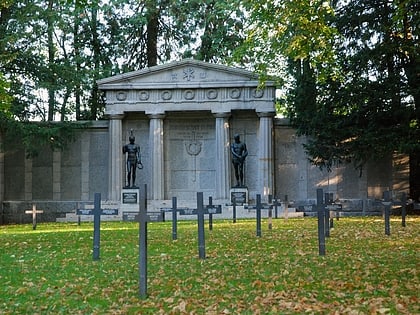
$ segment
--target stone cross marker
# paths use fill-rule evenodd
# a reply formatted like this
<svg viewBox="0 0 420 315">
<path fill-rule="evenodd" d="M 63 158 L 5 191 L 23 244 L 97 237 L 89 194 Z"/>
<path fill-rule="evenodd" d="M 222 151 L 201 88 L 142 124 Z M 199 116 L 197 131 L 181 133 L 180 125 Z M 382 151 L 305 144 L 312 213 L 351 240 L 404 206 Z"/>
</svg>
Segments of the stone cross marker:
<svg viewBox="0 0 420 315">
<path fill-rule="evenodd" d="M 33 230 L 36 230 L 37 221 L 36 218 L 38 213 L 41 214 L 43 213 L 43 210 L 37 210 L 35 204 L 33 204 L 33 206 L 32 210 L 26 210 L 25 213 L 28 214 L 32 214 Z"/>
<path fill-rule="evenodd" d="M 101 215 L 118 215 L 118 209 L 101 209 L 101 193 L 94 193 L 94 209 L 77 209 L 76 211 L 77 215 L 93 215 L 94 219 L 93 220 L 94 224 L 93 245 L 93 260 L 100 260 L 100 231 Z"/>
</svg>

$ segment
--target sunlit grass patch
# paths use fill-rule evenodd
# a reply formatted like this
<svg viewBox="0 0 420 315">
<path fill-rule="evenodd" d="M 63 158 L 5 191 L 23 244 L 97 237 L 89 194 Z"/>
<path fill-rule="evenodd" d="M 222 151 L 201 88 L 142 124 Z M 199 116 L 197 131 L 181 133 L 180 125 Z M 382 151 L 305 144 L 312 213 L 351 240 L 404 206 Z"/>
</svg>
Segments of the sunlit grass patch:
<svg viewBox="0 0 420 315">
<path fill-rule="evenodd" d="M 148 298 L 140 300 L 138 286 L 138 223 L 101 222 L 100 261 L 92 261 L 93 224 L 40 224 L 34 232 L 31 225 L 0 226 L 0 234 L 2 241 L 0 279 L 0 314 L 137 314 L 183 314 L 299 314 L 303 312 L 322 314 L 370 313 L 409 314 L 420 313 L 419 300 L 420 284 L 418 270 L 420 258 L 420 217 L 409 217 L 405 229 L 401 225 L 401 221 L 394 218 L 391 222 L 391 236 L 385 236 L 383 220 L 379 217 L 343 218 L 335 222 L 327 242 L 326 257 L 318 256 L 317 222 L 314 218 L 273 220 L 273 228 L 269 231 L 266 219 L 262 224 L 262 238 L 256 237 L 256 220 L 239 220 L 234 225 L 231 221 L 215 220 L 212 232 L 206 227 L 206 260 L 198 259 L 197 224 L 192 221 L 180 221 L 178 227 L 178 240 L 172 242 L 172 222 L 150 223 L 148 227 Z"/>
</svg>

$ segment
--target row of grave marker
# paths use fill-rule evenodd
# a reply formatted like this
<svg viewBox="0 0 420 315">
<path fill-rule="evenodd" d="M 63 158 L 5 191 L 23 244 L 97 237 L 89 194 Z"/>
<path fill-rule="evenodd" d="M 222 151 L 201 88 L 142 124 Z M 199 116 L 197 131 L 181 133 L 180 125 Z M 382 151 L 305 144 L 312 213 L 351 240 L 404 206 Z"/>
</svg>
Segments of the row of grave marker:
<svg viewBox="0 0 420 315">
<path fill-rule="evenodd" d="M 324 200 L 323 189 L 317 189 L 317 204 L 316 204 L 318 219 L 318 233 L 319 255 L 323 257 L 326 253 L 326 237 L 330 237 L 330 229 L 333 228 L 333 218 L 329 217 L 331 212 L 335 213 L 336 220 L 339 220 L 339 214 L 343 207 L 339 204 L 333 204 L 331 196 L 327 192 L 325 195 L 325 203 Z M 384 207 L 384 221 L 385 235 L 389 236 L 391 234 L 390 229 L 390 221 L 391 205 L 401 205 L 402 209 L 402 227 L 406 227 L 406 207 L 407 201 L 406 194 L 402 192 L 401 201 L 399 202 L 393 202 L 391 199 L 391 192 L 386 190 L 383 194 L 383 199 L 382 203 Z"/>
<path fill-rule="evenodd" d="M 177 239 L 177 212 L 181 215 L 197 215 L 198 229 L 198 250 L 200 259 L 206 259 L 205 248 L 204 214 L 212 215 L 221 213 L 221 205 L 213 206 L 211 196 L 209 199 L 209 205 L 203 206 L 203 192 L 197 193 L 197 209 L 182 208 L 178 208 L 175 196 L 172 201 L 172 208 L 163 208 L 160 212 L 148 213 L 147 210 L 147 195 L 146 197 L 147 185 L 141 192 L 139 207 L 139 213 L 135 214 L 131 217 L 126 217 L 126 219 L 139 222 L 139 285 L 140 297 L 147 297 L 147 222 L 164 222 L 164 213 L 172 210 L 173 218 L 173 239 Z M 325 197 L 326 202 L 323 201 L 323 193 L 322 189 L 317 189 L 318 228 L 319 255 L 325 255 L 326 250 L 325 237 L 329 237 L 329 230 L 332 226 L 333 222 L 329 215 L 331 210 L 337 212 L 341 209 L 340 205 L 329 204 L 327 193 Z M 95 193 L 94 198 L 94 209 L 77 209 L 77 215 L 94 215 L 93 260 L 99 260 L 100 254 L 100 219 L 101 215 L 118 214 L 118 209 L 101 209 L 101 193 Z M 257 194 L 256 199 L 256 205 L 252 207 L 246 206 L 247 209 L 256 209 L 256 233 L 259 238 L 261 235 L 261 210 L 269 210 L 269 229 L 271 229 L 272 208 L 276 206 L 274 203 L 264 204 L 261 201 L 261 195 Z M 390 192 L 384 194 L 384 202 L 385 234 L 390 236 L 389 220 L 390 208 L 392 203 L 390 200 Z M 37 210 L 34 204 L 33 209 L 25 211 L 28 214 L 32 214 L 33 218 L 33 229 L 36 229 L 36 214 L 44 212 L 41 210 Z M 402 225 L 405 226 L 405 205 L 406 201 L 404 194 L 401 202 L 403 209 L 403 214 Z"/>
</svg>

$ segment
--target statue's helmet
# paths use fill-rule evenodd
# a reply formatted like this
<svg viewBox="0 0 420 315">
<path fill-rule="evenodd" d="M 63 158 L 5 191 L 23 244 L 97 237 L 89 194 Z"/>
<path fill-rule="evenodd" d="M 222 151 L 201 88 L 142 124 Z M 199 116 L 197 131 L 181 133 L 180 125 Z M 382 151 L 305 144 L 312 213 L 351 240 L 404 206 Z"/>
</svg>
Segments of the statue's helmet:
<svg viewBox="0 0 420 315">
<path fill-rule="evenodd" d="M 239 141 L 240 137 L 239 134 L 235 134 L 234 136 L 234 140 L 237 141 Z"/>
<path fill-rule="evenodd" d="M 129 141 L 130 143 L 134 143 L 135 139 L 133 131 L 133 129 L 130 130 Z"/>
</svg>

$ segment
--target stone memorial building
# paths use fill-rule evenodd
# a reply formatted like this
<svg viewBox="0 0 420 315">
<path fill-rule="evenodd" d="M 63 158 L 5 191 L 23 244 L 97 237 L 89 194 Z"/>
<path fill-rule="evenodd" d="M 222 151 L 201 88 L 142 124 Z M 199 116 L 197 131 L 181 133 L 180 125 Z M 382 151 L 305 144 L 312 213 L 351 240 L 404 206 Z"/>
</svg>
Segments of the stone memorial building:
<svg viewBox="0 0 420 315">
<path fill-rule="evenodd" d="M 235 183 L 230 148 L 234 135 L 239 134 L 242 142 L 246 143 L 248 154 L 244 167 L 245 177 L 244 181 L 251 204 L 257 194 L 261 194 L 264 202 L 271 195 L 303 205 L 313 202 L 316 197 L 316 189 L 321 188 L 344 200 L 355 200 L 363 212 L 371 201 L 382 197 L 382 191 L 408 192 L 408 159 L 403 156 L 394 156 L 369 164 L 361 175 L 351 165 L 334 168 L 332 172 L 322 171 L 310 164 L 302 146 L 306 139 L 297 136 L 286 120 L 276 117 L 275 106 L 275 85 L 267 81 L 263 87 L 254 73 L 240 69 L 188 59 L 115 76 L 98 81 L 98 86 L 106 95 L 106 120 L 94 122 L 80 131 L 75 142 L 65 151 L 42 150 L 37 158 L 27 160 L 23 151 L 6 152 L 0 151 L 0 218 L 4 223 L 30 220 L 22 214 L 35 202 L 44 212 L 44 218 L 52 219 L 73 211 L 79 202 L 93 200 L 94 192 L 101 192 L 103 202 L 121 206 L 122 193 L 126 182 L 125 159 L 122 150 L 123 145 L 128 143 L 130 134 L 135 135 L 135 143 L 139 145 L 143 168 L 137 170 L 136 185 L 141 189 L 147 184 L 150 207 L 158 208 L 176 196 L 180 202 L 196 200 L 196 192 L 203 192 L 205 198 L 212 196 L 215 203 L 226 205 L 230 202 L 231 190 Z"/>
<path fill-rule="evenodd" d="M 140 145 L 145 166 L 141 174 L 139 185 L 145 183 L 149 186 L 148 197 L 153 200 L 171 199 L 172 195 L 182 199 L 196 199 L 196 191 L 201 191 L 206 195 L 211 195 L 216 200 L 227 200 L 232 183 L 232 168 L 229 146 L 233 134 L 239 134 L 248 147 L 250 152 L 246 162 L 246 184 L 252 193 L 273 194 L 273 128 L 275 88 L 270 81 L 260 89 L 258 80 L 255 75 L 247 71 L 190 60 L 168 64 L 100 80 L 98 84 L 100 89 L 106 92 L 106 113 L 109 118 L 109 137 L 114 140 L 110 142 L 110 162 L 109 191 L 111 200 L 117 200 L 120 195 L 123 182 L 124 158 L 121 154 L 122 143 L 127 142 L 131 129 Z"/>
</svg>

